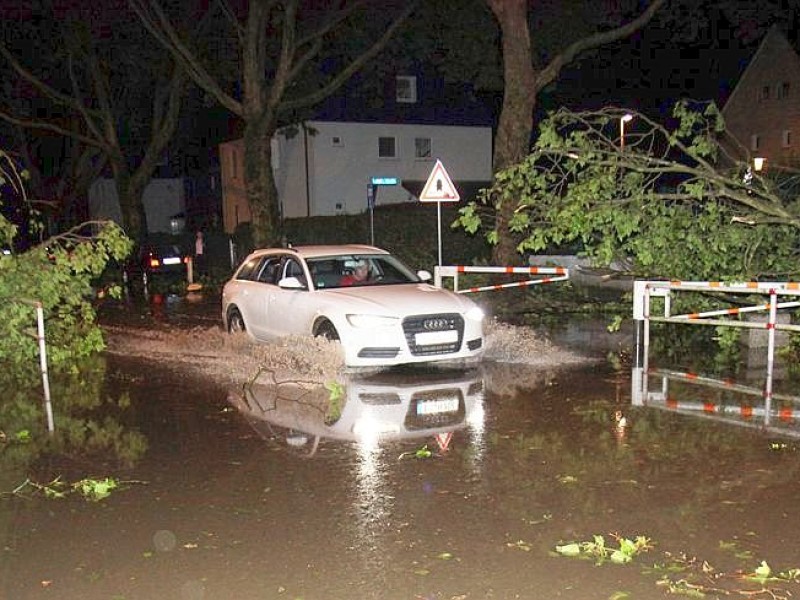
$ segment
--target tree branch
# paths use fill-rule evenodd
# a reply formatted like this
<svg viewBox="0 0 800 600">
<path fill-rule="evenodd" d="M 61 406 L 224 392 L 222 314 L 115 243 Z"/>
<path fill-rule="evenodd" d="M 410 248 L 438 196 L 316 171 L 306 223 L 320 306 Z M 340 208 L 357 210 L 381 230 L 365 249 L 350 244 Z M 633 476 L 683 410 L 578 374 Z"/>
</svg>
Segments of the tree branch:
<svg viewBox="0 0 800 600">
<path fill-rule="evenodd" d="M 0 119 L 17 126 L 45 131 L 48 131 L 69 137 L 81 142 L 101 149 L 105 152 L 111 151 L 107 144 L 100 140 L 95 139 L 65 128 L 57 124 L 35 120 L 29 120 L 18 118 L 0 109 Z"/>
<path fill-rule="evenodd" d="M 281 102 L 280 110 L 285 111 L 295 110 L 314 105 L 329 96 L 345 83 L 348 79 L 381 51 L 404 22 L 417 7 L 418 0 L 412 0 L 406 5 L 401 13 L 391 24 L 384 33 L 372 46 L 343 69 L 326 85 L 302 98 Z"/>
<path fill-rule="evenodd" d="M 624 25 L 614 29 L 594 34 L 575 42 L 553 58 L 544 69 L 539 72 L 536 77 L 536 91 L 541 90 L 557 78 L 561 70 L 583 52 L 596 48 L 627 37 L 640 29 L 650 21 L 655 14 L 667 0 L 652 0 L 645 11 L 640 14 L 637 18 Z"/>
<path fill-rule="evenodd" d="M 77 111 L 83 110 L 88 110 L 80 100 L 62 93 L 48 85 L 23 66 L 9 50 L 0 42 L 0 54 L 8 61 L 19 76 L 32 85 L 50 100 L 58 104 L 65 105 Z"/>
<path fill-rule="evenodd" d="M 244 110 L 242 104 L 223 90 L 216 80 L 201 63 L 194 54 L 182 40 L 159 4 L 158 0 L 146 0 L 128 0 L 129 5 L 139 17 L 146 29 L 166 48 L 188 73 L 198 86 L 204 89 L 211 95 L 223 106 L 235 114 L 242 116 Z M 257 1 L 257 5 L 263 4 Z"/>
</svg>

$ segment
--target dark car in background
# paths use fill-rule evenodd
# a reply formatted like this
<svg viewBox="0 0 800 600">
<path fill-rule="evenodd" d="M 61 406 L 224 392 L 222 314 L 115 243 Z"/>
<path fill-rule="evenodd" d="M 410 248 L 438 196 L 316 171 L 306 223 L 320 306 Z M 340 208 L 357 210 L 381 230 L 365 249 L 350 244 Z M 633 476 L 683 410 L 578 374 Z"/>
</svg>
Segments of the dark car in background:
<svg viewBox="0 0 800 600">
<path fill-rule="evenodd" d="M 125 268 L 125 278 L 131 283 L 139 279 L 143 285 L 148 286 L 158 278 L 169 279 L 186 279 L 187 273 L 187 266 L 191 255 L 177 244 L 161 243 L 159 244 L 143 244 L 135 253 L 128 262 Z"/>
</svg>

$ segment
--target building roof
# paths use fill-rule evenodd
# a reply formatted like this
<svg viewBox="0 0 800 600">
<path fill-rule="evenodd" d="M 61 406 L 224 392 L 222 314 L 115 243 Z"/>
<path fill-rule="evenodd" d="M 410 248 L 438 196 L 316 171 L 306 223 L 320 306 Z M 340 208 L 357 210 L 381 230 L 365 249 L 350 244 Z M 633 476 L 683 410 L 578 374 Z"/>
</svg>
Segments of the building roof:
<svg viewBox="0 0 800 600">
<path fill-rule="evenodd" d="M 783 53 L 787 57 L 791 56 L 795 62 L 800 63 L 800 57 L 791 45 L 785 35 L 778 26 L 773 26 L 764 37 L 758 48 L 748 63 L 739 79 L 722 108 L 723 116 L 727 107 L 735 105 L 737 100 L 737 96 L 741 94 L 741 90 L 748 88 L 749 83 L 749 79 L 753 78 L 758 68 L 758 64 L 770 50 L 777 50 Z"/>
</svg>

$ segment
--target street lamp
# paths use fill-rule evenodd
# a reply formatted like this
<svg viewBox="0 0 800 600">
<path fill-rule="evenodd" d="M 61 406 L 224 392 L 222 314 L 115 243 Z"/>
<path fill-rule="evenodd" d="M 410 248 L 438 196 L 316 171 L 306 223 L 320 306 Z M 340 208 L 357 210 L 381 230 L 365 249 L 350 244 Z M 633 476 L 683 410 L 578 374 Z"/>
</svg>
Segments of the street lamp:
<svg viewBox="0 0 800 600">
<path fill-rule="evenodd" d="M 758 172 L 762 171 L 764 167 L 766 159 L 763 157 L 754 157 L 753 162 L 754 169 L 757 173 Z"/>
<path fill-rule="evenodd" d="M 625 123 L 630 122 L 633 118 L 633 114 L 628 113 L 620 117 L 620 150 L 624 152 L 625 144 Z"/>
</svg>

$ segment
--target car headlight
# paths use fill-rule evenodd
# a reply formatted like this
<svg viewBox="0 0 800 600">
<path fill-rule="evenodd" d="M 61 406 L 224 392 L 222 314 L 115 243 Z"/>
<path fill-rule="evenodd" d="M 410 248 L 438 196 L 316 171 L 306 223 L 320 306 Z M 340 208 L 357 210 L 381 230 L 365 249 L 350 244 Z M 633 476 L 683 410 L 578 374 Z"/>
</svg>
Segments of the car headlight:
<svg viewBox="0 0 800 600">
<path fill-rule="evenodd" d="M 377 315 L 355 314 L 351 314 L 346 317 L 348 322 L 354 327 L 359 328 L 375 328 L 390 327 L 396 324 L 400 320 L 396 317 L 382 316 Z"/>
<path fill-rule="evenodd" d="M 466 319 L 476 321 L 481 321 L 484 317 L 484 313 L 482 309 L 478 306 L 474 306 L 465 313 Z"/>
</svg>

